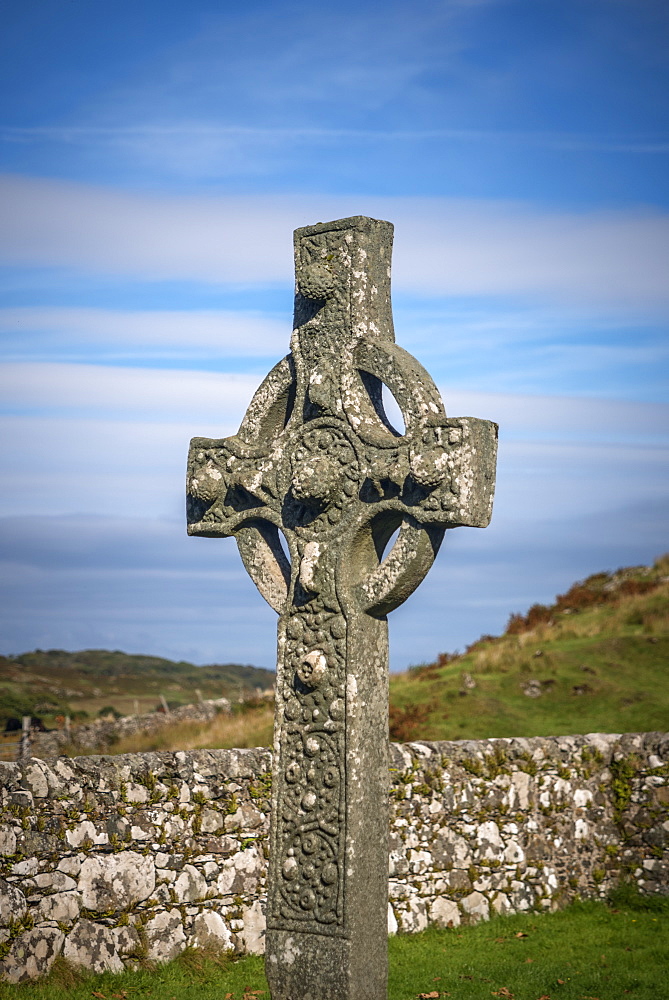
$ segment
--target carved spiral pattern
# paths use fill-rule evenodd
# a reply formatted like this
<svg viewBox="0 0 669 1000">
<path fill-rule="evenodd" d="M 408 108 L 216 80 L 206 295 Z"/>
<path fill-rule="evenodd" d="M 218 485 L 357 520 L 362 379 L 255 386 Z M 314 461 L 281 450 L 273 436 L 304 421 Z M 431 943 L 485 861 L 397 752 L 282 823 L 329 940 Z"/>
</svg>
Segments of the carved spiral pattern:
<svg viewBox="0 0 669 1000">
<path fill-rule="evenodd" d="M 322 600 L 316 599 L 300 609 L 295 609 L 287 625 L 283 683 L 280 694 L 284 707 L 284 722 L 280 766 L 283 787 L 272 860 L 275 873 L 269 906 L 272 925 L 286 928 L 318 926 L 321 933 L 336 933 L 343 929 L 343 877 L 345 834 L 345 787 L 343 770 L 345 757 L 345 655 L 346 627 L 343 614 L 324 608 Z"/>
</svg>

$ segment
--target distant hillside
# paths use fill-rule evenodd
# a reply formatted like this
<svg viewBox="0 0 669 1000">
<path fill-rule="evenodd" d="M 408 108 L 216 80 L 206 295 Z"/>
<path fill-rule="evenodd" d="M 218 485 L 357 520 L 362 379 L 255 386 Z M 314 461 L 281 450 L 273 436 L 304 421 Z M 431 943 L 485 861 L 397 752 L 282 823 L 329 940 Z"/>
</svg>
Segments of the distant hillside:
<svg viewBox="0 0 669 1000">
<path fill-rule="evenodd" d="M 669 730 L 669 555 L 649 567 L 632 567 L 612 573 L 599 573 L 577 583 L 550 605 L 534 605 L 524 614 L 513 614 L 502 637 L 483 636 L 461 655 L 441 654 L 434 663 L 420 665 L 390 677 L 390 733 L 393 740 L 450 739 L 661 730 Z M 141 712 L 156 708 L 161 692 L 172 706 L 196 701 L 198 688 L 204 698 L 247 696 L 274 683 L 274 672 L 258 668 L 227 664 L 202 667 L 153 657 L 98 650 L 69 653 L 53 649 L 0 659 L 0 715 L 38 714 L 50 724 L 57 713 L 84 711 L 92 718 L 107 705 L 131 715 L 137 700 Z M 266 745 L 272 736 L 272 705 L 248 702 L 229 718 L 221 716 L 211 724 L 167 726 L 160 734 L 126 740 L 115 748 L 118 752 L 199 747 Z"/>
<path fill-rule="evenodd" d="M 0 657 L 0 727 L 5 719 L 28 714 L 42 718 L 48 725 L 57 714 L 69 714 L 74 718 L 93 717 L 103 708 L 110 707 L 123 714 L 151 711 L 156 707 L 162 694 L 172 707 L 198 701 L 197 690 L 204 698 L 239 697 L 273 685 L 275 676 L 273 671 L 251 666 L 232 664 L 198 666 L 184 661 L 176 662 L 157 657 L 128 654 L 120 651 L 92 650 L 69 652 L 62 650 L 35 651 L 11 657 Z"/>
<path fill-rule="evenodd" d="M 390 737 L 397 740 L 474 738 L 665 730 L 669 728 L 669 556 L 664 556 L 651 567 L 640 566 L 594 575 L 575 584 L 551 605 L 533 605 L 525 615 L 513 614 L 502 637 L 483 636 L 461 655 L 441 654 L 434 663 L 417 666 L 390 678 Z"/>
</svg>

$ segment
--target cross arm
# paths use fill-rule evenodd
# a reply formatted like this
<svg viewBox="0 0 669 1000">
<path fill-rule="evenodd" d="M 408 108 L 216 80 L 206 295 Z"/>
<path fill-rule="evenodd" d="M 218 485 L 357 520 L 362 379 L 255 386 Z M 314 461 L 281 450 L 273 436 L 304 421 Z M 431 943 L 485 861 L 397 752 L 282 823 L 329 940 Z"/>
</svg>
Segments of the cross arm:
<svg viewBox="0 0 669 1000">
<path fill-rule="evenodd" d="M 490 522 L 494 492 L 498 426 L 493 422 L 472 417 L 447 417 L 439 391 L 429 375 L 417 360 L 397 345 L 363 340 L 358 345 L 344 400 L 347 417 L 366 446 L 368 461 L 368 473 L 373 490 L 367 494 L 370 502 L 394 498 L 395 509 L 404 509 L 422 522 L 429 525 L 485 527 Z M 400 408 L 406 427 L 403 435 L 389 427 L 380 394 L 382 383 L 389 388 Z"/>
<path fill-rule="evenodd" d="M 233 535 L 246 521 L 259 516 L 274 520 L 272 507 L 276 507 L 273 485 L 272 464 L 265 452 L 259 453 L 235 435 L 224 439 L 193 438 L 190 444 L 187 477 L 187 529 L 189 534 L 216 537 Z"/>
<path fill-rule="evenodd" d="M 410 449 L 410 472 L 415 481 L 430 492 L 418 505 L 420 512 L 415 515 L 425 524 L 439 524 L 449 528 L 463 526 L 484 528 L 491 520 L 495 483 L 498 426 L 494 422 L 472 417 L 456 417 L 429 424 L 422 429 L 421 440 L 413 442 Z"/>
</svg>

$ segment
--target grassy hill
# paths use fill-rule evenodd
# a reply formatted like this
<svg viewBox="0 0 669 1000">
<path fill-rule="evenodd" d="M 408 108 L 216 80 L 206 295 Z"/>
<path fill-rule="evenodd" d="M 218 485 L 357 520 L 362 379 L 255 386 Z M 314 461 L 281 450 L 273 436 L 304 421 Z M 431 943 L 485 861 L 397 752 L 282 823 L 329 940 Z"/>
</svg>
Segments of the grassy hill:
<svg viewBox="0 0 669 1000">
<path fill-rule="evenodd" d="M 274 672 L 261 668 L 231 664 L 199 666 L 183 661 L 175 662 L 157 657 L 127 654 L 121 651 L 89 650 L 74 652 L 60 650 L 36 651 L 9 657 L 0 657 L 0 727 L 8 716 L 18 717 L 29 714 L 42 718 L 48 725 L 56 714 L 69 714 L 74 718 L 95 717 L 102 708 L 110 706 L 122 714 L 133 714 L 137 702 L 140 712 L 148 712 L 156 708 L 162 693 L 171 707 L 196 702 L 198 689 L 204 698 L 236 697 L 243 692 L 248 695 L 258 688 L 265 689 L 274 683 Z"/>
<path fill-rule="evenodd" d="M 460 655 L 442 654 L 434 663 L 417 666 L 391 678 L 390 737 L 397 740 L 474 738 L 552 735 L 575 733 L 667 730 L 669 726 L 669 556 L 664 556 L 651 567 L 632 567 L 612 573 L 600 573 L 578 583 L 549 606 L 535 605 L 524 615 L 512 615 L 502 637 L 484 636 Z"/>
<path fill-rule="evenodd" d="M 512 615 L 503 637 L 484 636 L 461 655 L 441 654 L 434 663 L 420 665 L 390 678 L 390 732 L 392 740 L 450 739 L 569 734 L 573 733 L 641 731 L 669 728 L 669 687 L 666 676 L 669 659 L 669 555 L 650 567 L 637 567 L 595 575 L 574 585 L 551 606 L 535 605 L 524 615 Z M 131 737 L 114 748 L 119 752 L 149 750 L 270 745 L 272 736 L 273 714 L 271 705 L 249 703 L 238 707 L 232 717 L 220 716 L 208 725 L 190 723 L 163 729 L 161 733 Z"/>
</svg>

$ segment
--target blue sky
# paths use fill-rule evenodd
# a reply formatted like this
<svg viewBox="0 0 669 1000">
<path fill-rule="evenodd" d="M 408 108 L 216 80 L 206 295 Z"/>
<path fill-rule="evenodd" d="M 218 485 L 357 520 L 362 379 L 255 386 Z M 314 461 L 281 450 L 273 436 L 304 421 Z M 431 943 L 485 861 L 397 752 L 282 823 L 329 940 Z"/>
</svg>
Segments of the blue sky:
<svg viewBox="0 0 669 1000">
<path fill-rule="evenodd" d="M 0 119 L 2 453 L 5 487 L 0 503 L 1 649 L 110 647 L 205 662 L 238 661 L 273 666 L 275 619 L 245 576 L 234 543 L 186 538 L 183 519 L 183 465 L 190 436 L 233 433 L 256 384 L 287 347 L 292 317 L 292 229 L 317 221 L 364 213 L 395 223 L 393 298 L 398 340 L 428 368 L 442 389 L 448 413 L 492 418 L 500 423 L 499 483 L 491 528 L 450 531 L 435 567 L 416 595 L 391 618 L 392 665 L 396 670 L 502 629 L 510 613 L 551 597 L 588 572 L 651 560 L 667 546 L 669 151 L 669 7 L 650 0 L 455 0 L 405 3 L 170 2 L 37 2 L 1 6 Z"/>
</svg>

